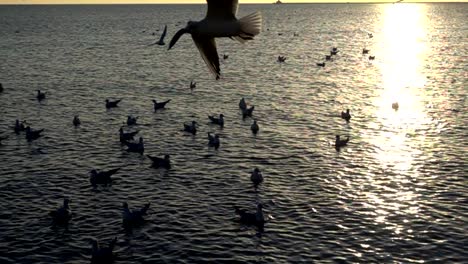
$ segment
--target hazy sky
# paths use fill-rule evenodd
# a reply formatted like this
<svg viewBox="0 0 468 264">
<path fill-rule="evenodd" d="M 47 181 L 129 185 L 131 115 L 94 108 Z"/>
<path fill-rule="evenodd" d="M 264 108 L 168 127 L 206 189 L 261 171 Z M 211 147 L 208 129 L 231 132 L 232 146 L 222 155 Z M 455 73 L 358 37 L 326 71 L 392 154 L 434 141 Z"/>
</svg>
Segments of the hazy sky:
<svg viewBox="0 0 468 264">
<path fill-rule="evenodd" d="M 205 3 L 205 0 L 0 0 L 0 4 L 89 4 L 112 3 L 122 4 L 129 3 Z M 366 0 L 283 0 L 284 3 L 293 2 L 388 2 L 393 0 L 376 0 L 372 1 Z M 464 2 L 467 0 L 407 0 L 413 2 Z M 275 2 L 272 0 L 240 0 L 240 3 L 270 3 Z"/>
</svg>

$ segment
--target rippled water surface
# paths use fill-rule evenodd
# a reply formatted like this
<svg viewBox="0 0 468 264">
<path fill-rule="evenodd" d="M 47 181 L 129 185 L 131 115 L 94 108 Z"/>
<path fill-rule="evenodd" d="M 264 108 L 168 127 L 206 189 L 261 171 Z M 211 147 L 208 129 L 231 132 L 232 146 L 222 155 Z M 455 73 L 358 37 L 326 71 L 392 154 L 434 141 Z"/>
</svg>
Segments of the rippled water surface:
<svg viewBox="0 0 468 264">
<path fill-rule="evenodd" d="M 183 36 L 173 50 L 151 45 L 167 23 L 169 38 L 190 19 L 197 20 L 204 16 L 206 5 L 64 6 L 0 6 L 0 81 L 6 90 L 0 95 L 0 131 L 10 136 L 0 147 L 0 263 L 82 263 L 90 260 L 90 238 L 98 238 L 106 244 L 117 235 L 117 263 L 257 262 L 262 263 L 319 262 L 381 263 L 436 262 L 467 262 L 467 145 L 468 9 L 466 4 L 318 5 L 241 5 L 238 17 L 258 10 L 263 13 L 263 32 L 247 46 L 225 38 L 218 40 L 218 52 L 230 55 L 221 65 L 223 77 L 218 82 L 210 75 L 190 37 Z M 174 169 L 167 171 L 150 168 L 150 161 L 143 156 L 126 152 L 118 141 L 118 130 L 129 114 L 141 117 L 137 128 L 145 140 L 146 154 L 156 155 L 171 154 Z M 132 209 L 151 201 L 147 224 L 130 232 L 123 231 L 121 223 L 121 204 L 127 200 Z M 253 210 L 258 202 L 263 202 L 268 219 L 264 232 L 238 224 L 233 209 L 235 205 Z M 48 212 L 61 204 L 63 197 L 69 197 L 74 215 L 68 228 L 52 228 Z M 91 169 L 110 169 L 121 167 L 111 187 L 91 188 L 88 173 Z M 33 128 L 45 128 L 44 137 L 30 143 L 11 131 L 15 119 L 26 119 Z M 255 106 L 254 117 L 260 125 L 260 134 L 253 136 L 250 130 L 251 119 L 242 120 L 237 104 L 242 96 Z M 265 181 L 256 192 L 249 179 L 253 167 L 262 169 Z M 226 124 L 224 130 L 208 124 L 207 114 L 225 113 Z M 194 137 L 181 132 L 182 122 L 198 120 L 200 132 Z M 206 132 L 220 133 L 221 147 L 217 151 L 207 147 Z M 166 110 L 154 114 L 151 99 L 172 99 Z M 316 66 L 333 47 L 339 47 L 339 54 L 322 69 Z M 338 152 L 333 146 L 336 133 L 350 138 L 350 144 Z M 123 98 L 119 108 L 106 110 L 103 103 L 106 98 Z M 47 91 L 47 99 L 40 103 L 35 99 L 35 89 Z M 352 121 L 347 123 L 338 116 L 346 108 L 351 109 Z M 75 129 L 71 123 L 74 115 L 80 115 L 82 125 Z M 376 59 L 371 62 L 361 51 L 365 46 Z M 283 65 L 276 62 L 278 54 L 288 57 Z M 192 94 L 188 85 L 193 80 L 198 83 Z M 391 109 L 394 102 L 400 103 L 398 111 Z"/>
</svg>

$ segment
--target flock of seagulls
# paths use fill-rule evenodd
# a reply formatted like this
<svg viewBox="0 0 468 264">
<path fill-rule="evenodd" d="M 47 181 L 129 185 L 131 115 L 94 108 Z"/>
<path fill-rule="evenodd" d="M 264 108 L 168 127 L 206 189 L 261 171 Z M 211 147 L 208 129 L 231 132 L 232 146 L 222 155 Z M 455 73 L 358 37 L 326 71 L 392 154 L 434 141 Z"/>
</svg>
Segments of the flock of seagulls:
<svg viewBox="0 0 468 264">
<path fill-rule="evenodd" d="M 183 34 L 190 34 L 208 68 L 214 75 L 216 79 L 220 79 L 221 73 L 215 38 L 228 37 L 244 43 L 253 39 L 261 30 L 262 18 L 259 11 L 239 19 L 236 18 L 238 0 L 208 0 L 208 9 L 206 17 L 199 22 L 189 21 L 186 26 L 178 31 L 171 40 L 168 49 L 172 48 Z M 143 224 L 150 206 L 150 202 L 138 209 L 130 210 L 127 202 L 122 202 L 122 218 L 124 227 L 131 228 Z M 238 207 L 234 207 L 241 223 L 262 228 L 265 223 L 262 204 L 258 202 L 256 212 L 249 212 Z M 94 239 L 92 243 L 92 263 L 110 263 L 113 258 L 113 250 L 118 238 L 114 238 L 107 247 L 103 247 Z M 145 149 L 143 137 L 139 137 L 138 142 L 134 140 L 139 131 L 125 132 L 121 126 L 119 132 L 119 141 L 127 147 L 127 151 L 143 154 Z M 65 198 L 62 205 L 49 213 L 54 225 L 66 225 L 72 219 L 72 212 L 70 206 L 70 199 Z M 120 167 L 106 171 L 93 169 L 89 172 L 90 176 L 89 181 L 93 187 L 112 184 L 112 176 L 119 172 Z M 25 132 L 26 139 L 30 141 L 35 140 L 42 136 L 44 129 L 34 130 L 25 121 L 15 120 L 14 132 L 18 134 Z M 171 169 L 170 155 L 166 154 L 162 158 L 146 155 L 154 168 Z M 239 108 L 243 118 L 252 117 L 255 105 L 249 106 L 243 97 L 239 102 Z M 251 173 L 250 179 L 256 189 L 265 180 L 259 168 L 255 168 Z M 207 131 L 208 146 L 216 149 L 220 147 L 220 136 Z M 225 125 L 224 114 L 217 115 L 207 115 L 210 122 L 221 127 Z M 183 125 L 182 131 L 196 135 L 197 131 L 197 121 L 192 121 Z M 347 145 L 350 139 L 341 139 L 340 135 L 336 135 L 335 146 L 337 150 Z M 153 100 L 154 111 L 165 108 L 171 99 L 161 102 Z M 105 105 L 106 109 L 116 108 L 122 99 L 112 101 L 106 98 Z M 151 45 L 165 45 L 164 39 L 167 33 L 166 25 L 159 40 Z M 337 55 L 339 50 L 335 47 L 331 49 L 330 54 L 325 56 L 325 61 L 331 61 L 333 56 Z M 257 121 L 253 120 L 250 128 L 253 134 L 257 134 L 260 129 Z M 138 117 L 127 116 L 127 126 L 132 126 L 137 124 Z M 346 108 L 346 112 L 341 112 L 341 118 L 349 122 L 351 118 L 350 110 Z M 37 90 L 36 100 L 41 101 L 46 98 L 46 93 Z M 81 123 L 78 115 L 73 117 L 73 125 L 78 128 Z M 278 55 L 278 62 L 282 63 L 286 61 L 286 57 Z M 197 86 L 193 80 L 190 84 L 191 92 Z M 8 136 L 0 136 L 0 143 L 8 138 Z M 320 62 L 316 66 L 325 67 L 325 62 Z M 391 108 L 398 109 L 398 103 L 394 103 Z M 369 50 L 364 48 L 361 53 L 368 54 Z M 0 94 L 5 90 L 0 82 Z M 373 60 L 376 56 L 369 56 L 369 60 Z M 228 55 L 224 54 L 223 59 L 228 59 Z M 369 32 L 369 38 L 374 37 Z"/>
</svg>

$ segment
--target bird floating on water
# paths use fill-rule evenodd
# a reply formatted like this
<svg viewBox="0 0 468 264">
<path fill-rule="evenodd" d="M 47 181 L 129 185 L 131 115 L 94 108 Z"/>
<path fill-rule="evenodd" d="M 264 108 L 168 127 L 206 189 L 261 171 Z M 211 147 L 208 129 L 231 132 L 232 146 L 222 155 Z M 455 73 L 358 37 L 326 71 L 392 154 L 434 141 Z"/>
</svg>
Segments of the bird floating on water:
<svg viewBox="0 0 468 264">
<path fill-rule="evenodd" d="M 17 135 L 18 134 L 22 131 L 25 131 L 26 129 L 25 125 L 24 125 L 26 122 L 26 120 L 20 122 L 20 120 L 16 119 L 15 124 L 14 131 Z"/>
<path fill-rule="evenodd" d="M 156 100 L 152 100 L 154 105 L 154 111 L 165 108 L 166 104 L 170 102 L 172 100 L 170 99 L 168 100 L 167 100 L 163 102 L 157 102 Z"/>
<path fill-rule="evenodd" d="M 65 225 L 69 222 L 72 217 L 72 212 L 69 205 L 70 200 L 66 198 L 65 198 L 63 202 L 63 205 L 57 209 L 50 212 L 49 211 L 49 215 L 52 217 L 53 223 L 54 224 L 61 225 Z"/>
<path fill-rule="evenodd" d="M 369 59 L 370 60 L 374 60 L 375 58 L 375 56 L 369 56 L 368 60 Z"/>
<path fill-rule="evenodd" d="M 192 38 L 200 52 L 203 59 L 211 72 L 215 75 L 216 79 L 220 78 L 221 73 L 218 54 L 217 52 L 215 38 L 226 37 L 237 40 L 242 43 L 251 40 L 260 33 L 262 24 L 262 18 L 260 13 L 256 12 L 239 19 L 236 18 L 238 6 L 238 0 L 207 0 L 208 8 L 206 16 L 203 20 L 197 22 L 193 21 L 189 21 L 186 27 L 178 31 L 173 37 L 169 45 L 170 50 L 183 34 L 187 33 L 191 34 Z"/>
<path fill-rule="evenodd" d="M 342 147 L 346 146 L 349 141 L 349 137 L 348 135 L 347 139 L 342 140 L 339 135 L 336 135 L 335 146 L 338 149 Z"/>
<path fill-rule="evenodd" d="M 393 104 L 392 102 L 392 107 L 395 111 L 399 109 L 399 105 L 398 102 L 394 102 Z"/>
<path fill-rule="evenodd" d="M 245 209 L 240 209 L 239 207 L 235 206 L 234 205 L 235 211 L 235 213 L 240 216 L 239 222 L 243 224 L 250 225 L 254 225 L 262 228 L 265 223 L 265 221 L 262 209 L 262 204 L 258 204 L 256 212 L 254 213 L 247 212 Z"/>
<path fill-rule="evenodd" d="M 240 98 L 242 99 L 239 101 L 239 107 L 242 111 L 243 110 L 247 108 L 247 106 L 246 102 L 244 98 Z"/>
<path fill-rule="evenodd" d="M 74 116 L 73 123 L 74 126 L 76 127 L 80 125 L 81 123 L 80 118 L 79 120 L 79 116 L 75 115 L 77 116 Z"/>
<path fill-rule="evenodd" d="M 144 138 L 140 137 L 138 143 L 125 141 L 124 143 L 127 147 L 127 151 L 130 152 L 138 153 L 143 154 L 144 152 L 144 146 L 143 139 Z"/>
<path fill-rule="evenodd" d="M 263 182 L 263 177 L 259 169 L 257 168 L 256 167 L 252 173 L 250 178 L 255 187 L 256 189 L 258 185 Z"/>
<path fill-rule="evenodd" d="M 219 136 L 220 135 L 216 134 L 214 136 L 209 132 L 207 133 L 208 137 L 208 142 L 209 140 L 208 145 L 211 147 L 215 147 L 213 148 L 218 149 L 220 145 L 220 141 Z"/>
<path fill-rule="evenodd" d="M 128 126 L 136 125 L 137 121 L 139 117 L 134 117 L 130 115 L 128 117 L 127 115 L 127 120 L 126 122 Z"/>
<path fill-rule="evenodd" d="M 187 132 L 191 133 L 191 134 L 195 135 L 197 131 L 196 126 L 197 122 L 196 121 L 192 121 L 191 124 L 188 124 L 184 123 L 184 131 Z"/>
<path fill-rule="evenodd" d="M 326 63 L 325 65 L 325 62 L 321 63 L 316 63 L 317 66 L 321 67 L 325 67 Z"/>
<path fill-rule="evenodd" d="M 3 93 L 4 92 L 4 88 L 2 83 L 0 83 L 0 93 Z"/>
<path fill-rule="evenodd" d="M 37 139 L 42 136 L 41 134 L 44 130 L 45 129 L 35 130 L 31 129 L 30 126 L 27 126 L 25 129 L 26 134 L 26 138 L 29 142 L 30 141 Z"/>
<path fill-rule="evenodd" d="M 227 60 L 229 57 L 229 55 L 225 54 L 223 54 L 223 60 Z"/>
<path fill-rule="evenodd" d="M 112 180 L 111 176 L 118 172 L 120 169 L 121 168 L 118 168 L 114 169 L 106 171 L 99 171 L 95 169 L 91 170 L 90 173 L 90 181 L 91 185 L 95 187 L 95 186 L 99 184 L 102 185 L 108 185 L 112 183 Z"/>
<path fill-rule="evenodd" d="M 219 118 L 217 118 L 213 115 L 214 116 L 208 116 L 212 124 L 216 124 L 221 126 L 222 128 L 224 125 L 224 116 L 223 114 L 219 114 Z"/>
<path fill-rule="evenodd" d="M 346 112 L 341 112 L 341 118 L 346 120 L 348 123 L 351 118 L 350 111 L 349 109 L 348 109 L 346 109 Z"/>
<path fill-rule="evenodd" d="M 142 209 L 138 210 L 133 210 L 131 211 L 128 206 L 127 202 L 123 202 L 123 215 L 122 213 L 124 227 L 131 227 L 136 226 L 141 224 L 145 221 L 144 220 L 143 216 L 145 216 L 150 206 L 150 203 L 145 204 Z"/>
<path fill-rule="evenodd" d="M 370 50 L 365 48 L 363 48 L 362 53 L 363 54 L 368 54 Z"/>
<path fill-rule="evenodd" d="M 278 56 L 277 60 L 280 64 L 281 63 L 285 62 L 287 58 L 284 56 Z"/>
<path fill-rule="evenodd" d="M 147 156 L 152 162 L 152 167 L 157 168 L 171 169 L 170 155 L 165 155 L 164 158 L 154 157 L 147 155 Z"/>
<path fill-rule="evenodd" d="M 118 107 L 118 103 L 123 99 L 121 99 L 115 101 L 111 101 L 108 99 L 106 99 L 106 107 L 107 109 L 112 108 Z"/>
<path fill-rule="evenodd" d="M 251 126 L 251 130 L 253 134 L 257 134 L 259 130 L 259 127 L 256 120 L 254 120 Z"/>
<path fill-rule="evenodd" d="M 124 143 L 125 142 L 132 140 L 133 140 L 135 135 L 138 134 L 139 131 L 130 132 L 126 133 L 124 132 L 122 126 L 119 130 L 120 142 Z"/>
<path fill-rule="evenodd" d="M 91 263 L 92 264 L 109 264 L 114 262 L 114 257 L 113 250 L 117 241 L 116 237 L 109 243 L 108 247 L 104 247 L 100 245 L 98 241 L 93 239 L 92 242 Z"/>
<path fill-rule="evenodd" d="M 38 101 L 41 101 L 45 99 L 46 98 L 46 94 L 45 93 L 40 91 L 41 90 L 37 90 L 37 94 L 36 97 Z"/>
</svg>

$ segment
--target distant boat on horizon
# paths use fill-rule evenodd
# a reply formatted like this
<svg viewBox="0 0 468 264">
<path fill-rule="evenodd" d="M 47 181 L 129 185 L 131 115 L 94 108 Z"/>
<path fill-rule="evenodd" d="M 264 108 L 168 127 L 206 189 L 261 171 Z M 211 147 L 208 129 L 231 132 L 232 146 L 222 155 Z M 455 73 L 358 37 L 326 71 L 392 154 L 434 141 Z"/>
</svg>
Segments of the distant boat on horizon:
<svg viewBox="0 0 468 264">
<path fill-rule="evenodd" d="M 274 3 L 272 4 L 281 4 L 283 3 L 279 0 L 278 0 Z"/>
</svg>

